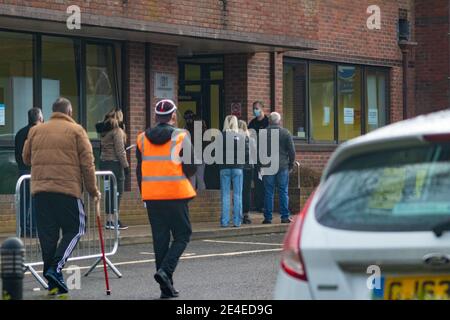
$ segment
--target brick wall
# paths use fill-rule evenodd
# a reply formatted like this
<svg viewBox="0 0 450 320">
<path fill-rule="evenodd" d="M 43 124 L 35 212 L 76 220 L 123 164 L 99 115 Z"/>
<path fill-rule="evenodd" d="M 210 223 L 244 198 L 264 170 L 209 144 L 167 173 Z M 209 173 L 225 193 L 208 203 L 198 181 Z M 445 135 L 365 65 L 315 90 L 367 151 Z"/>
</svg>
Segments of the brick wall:
<svg viewBox="0 0 450 320">
<path fill-rule="evenodd" d="M 450 57 L 449 46 L 449 2 L 440 0 L 416 0 L 415 7 L 416 12 L 415 23 L 416 40 L 417 42 L 415 66 L 416 72 L 416 114 L 422 114 L 450 107 L 449 101 L 450 97 L 449 90 L 449 61 Z"/>
<path fill-rule="evenodd" d="M 150 44 L 150 86 L 151 102 L 151 106 L 154 107 L 159 100 L 155 97 L 154 88 L 155 74 L 159 72 L 173 75 L 175 79 L 175 97 L 174 101 L 177 103 L 178 94 L 177 90 L 178 86 L 178 71 L 177 48 L 174 46 L 162 45 L 154 44 Z M 152 119 L 152 123 L 154 123 L 154 113 L 151 109 Z"/>
<path fill-rule="evenodd" d="M 57 10 L 65 13 L 69 5 L 76 4 L 80 6 L 82 13 L 86 15 L 84 19 L 99 25 L 105 23 L 104 19 L 98 19 L 94 21 L 90 21 L 90 14 L 106 18 L 111 17 L 134 20 L 134 27 L 138 28 L 140 22 L 150 22 L 162 25 L 172 25 L 180 28 L 199 27 L 202 33 L 217 36 L 218 30 L 230 30 L 238 33 L 243 31 L 264 34 L 287 36 L 301 36 L 307 39 L 315 39 L 317 26 L 314 22 L 317 14 L 315 0 L 291 1 L 286 5 L 280 5 L 277 1 L 266 0 L 262 1 L 242 0 L 170 0 L 166 1 L 148 0 L 144 1 L 96 0 L 74 2 L 69 0 L 8 0 L 5 4 L 24 7 L 28 10 L 33 9 L 48 9 Z"/>
<path fill-rule="evenodd" d="M 249 119 L 247 116 L 247 102 L 248 104 L 247 95 L 247 54 L 233 54 L 224 56 L 224 95 L 225 93 L 224 102 L 225 106 L 224 114 L 231 114 L 231 103 L 240 103 L 242 110 L 242 119 Z"/>
<path fill-rule="evenodd" d="M 317 16 L 319 26 L 318 37 L 318 50 L 314 51 L 294 52 L 288 52 L 284 55 L 309 59 L 381 66 L 387 66 L 391 68 L 390 77 L 390 121 L 394 122 L 402 119 L 403 104 L 402 97 L 402 54 L 398 45 L 397 26 L 399 15 L 399 9 L 406 9 L 408 13 L 408 18 L 412 23 L 412 40 L 414 40 L 414 1 L 408 0 L 384 0 L 375 2 L 366 0 L 361 1 L 343 0 L 339 1 L 326 0 L 317 2 L 317 9 L 321 14 Z M 369 30 L 365 24 L 369 16 L 366 12 L 368 6 L 374 4 L 379 5 L 381 12 L 381 30 Z M 410 88 L 408 104 L 410 110 L 414 110 L 414 69 L 410 68 L 409 84 Z M 412 58 L 412 65 L 414 65 L 414 55 Z"/>
</svg>

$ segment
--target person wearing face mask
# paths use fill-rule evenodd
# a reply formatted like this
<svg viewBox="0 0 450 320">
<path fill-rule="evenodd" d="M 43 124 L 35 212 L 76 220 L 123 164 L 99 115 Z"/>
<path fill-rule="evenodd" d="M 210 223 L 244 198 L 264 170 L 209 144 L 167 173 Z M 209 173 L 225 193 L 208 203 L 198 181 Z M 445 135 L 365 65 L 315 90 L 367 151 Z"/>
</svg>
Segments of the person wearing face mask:
<svg viewBox="0 0 450 320">
<path fill-rule="evenodd" d="M 249 130 L 254 129 L 257 135 L 261 129 L 266 129 L 269 125 L 269 120 L 264 111 L 264 104 L 260 101 L 255 101 L 253 104 L 253 113 L 255 117 L 250 121 L 248 128 Z M 254 166 L 253 174 L 254 188 L 254 193 L 253 197 L 255 210 L 259 212 L 263 212 L 264 202 L 264 185 L 259 175 L 260 169 L 259 161 L 258 164 Z M 257 154 L 259 154 L 259 145 L 257 140 Z"/>
</svg>

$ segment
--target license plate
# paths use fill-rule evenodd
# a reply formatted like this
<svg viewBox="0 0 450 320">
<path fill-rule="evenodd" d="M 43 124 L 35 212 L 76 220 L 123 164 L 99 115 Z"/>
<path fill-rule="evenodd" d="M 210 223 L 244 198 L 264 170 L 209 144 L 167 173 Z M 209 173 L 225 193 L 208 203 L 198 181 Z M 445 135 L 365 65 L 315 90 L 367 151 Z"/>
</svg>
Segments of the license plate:
<svg viewBox="0 0 450 320">
<path fill-rule="evenodd" d="M 381 289 L 374 289 L 373 294 L 373 299 L 396 300 L 450 300 L 450 275 L 437 275 L 435 276 L 414 276 L 392 277 L 383 277 L 381 280 Z"/>
</svg>

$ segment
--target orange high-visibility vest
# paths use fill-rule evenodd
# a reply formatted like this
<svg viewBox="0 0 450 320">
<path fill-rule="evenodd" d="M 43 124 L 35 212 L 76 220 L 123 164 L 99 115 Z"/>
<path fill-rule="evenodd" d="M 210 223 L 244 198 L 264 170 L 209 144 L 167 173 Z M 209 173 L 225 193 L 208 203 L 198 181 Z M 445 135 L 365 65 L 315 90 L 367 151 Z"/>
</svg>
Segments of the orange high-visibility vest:
<svg viewBox="0 0 450 320">
<path fill-rule="evenodd" d="M 138 135 L 137 142 L 137 146 L 141 153 L 142 159 L 141 170 L 142 174 L 141 193 L 143 200 L 164 200 L 187 199 L 195 197 L 196 193 L 191 184 L 183 172 L 181 159 L 176 160 L 173 156 L 178 156 L 182 146 L 183 141 L 186 136 L 186 132 L 177 129 L 177 134 L 173 135 L 171 139 L 167 143 L 160 145 L 151 143 L 146 137 L 144 132 Z"/>
</svg>

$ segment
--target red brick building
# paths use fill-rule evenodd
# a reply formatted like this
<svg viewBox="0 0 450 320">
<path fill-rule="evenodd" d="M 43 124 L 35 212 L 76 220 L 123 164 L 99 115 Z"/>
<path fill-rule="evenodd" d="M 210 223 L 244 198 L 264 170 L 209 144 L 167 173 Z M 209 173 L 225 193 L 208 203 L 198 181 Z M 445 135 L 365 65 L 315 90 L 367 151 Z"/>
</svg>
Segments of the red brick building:
<svg viewBox="0 0 450 320">
<path fill-rule="evenodd" d="M 209 126 L 220 129 L 224 116 L 230 113 L 232 108 L 246 121 L 252 118 L 251 102 L 259 99 L 265 103 L 267 111 L 276 110 L 282 113 L 284 124 L 294 135 L 299 162 L 305 177 L 312 176 L 306 186 L 313 185 L 330 155 L 339 143 L 389 123 L 418 114 L 449 107 L 448 71 L 449 67 L 449 1 L 437 0 L 380 0 L 376 1 L 324 0 L 273 1 L 201 0 L 136 1 L 132 0 L 84 1 L 47 0 L 37 1 L 2 0 L 0 4 L 0 175 L 4 178 L 0 182 L 0 218 L 5 229 L 14 229 L 12 195 L 17 174 L 13 156 L 14 134 L 26 123 L 25 112 L 31 105 L 42 107 L 47 119 L 52 100 L 60 95 L 70 98 L 75 109 L 74 116 L 88 131 L 97 154 L 100 143 L 93 127 L 110 108 L 120 106 L 125 112 L 129 144 L 133 144 L 137 133 L 153 123 L 152 107 L 159 98 L 168 97 L 177 101 L 181 112 L 190 109 L 202 116 Z M 122 219 L 129 223 L 143 223 L 145 219 L 137 190 L 135 177 L 133 173 L 127 182 L 127 192 L 122 209 Z M 195 220 L 216 219 L 214 209 L 203 206 L 204 201 L 217 203 L 217 193 L 206 192 L 193 202 Z M 81 29 L 67 27 L 75 21 L 77 11 L 67 10 L 73 3 L 80 7 Z M 129 155 L 132 167 L 136 164 L 133 152 Z"/>
</svg>

